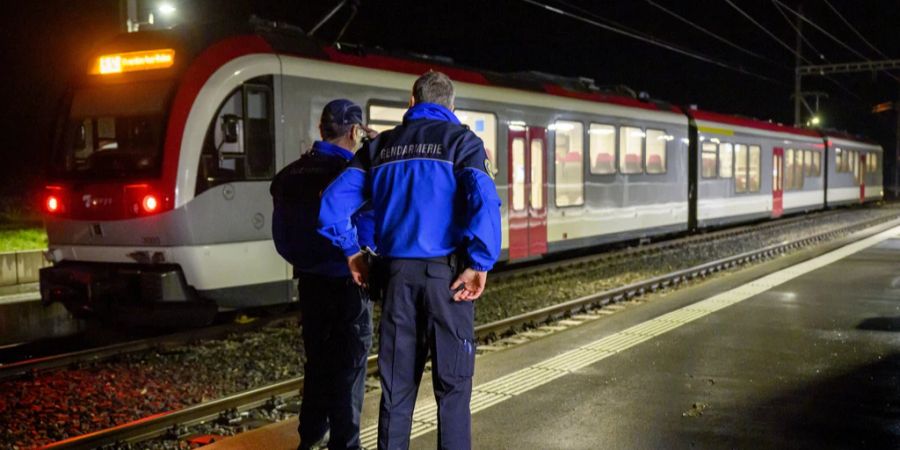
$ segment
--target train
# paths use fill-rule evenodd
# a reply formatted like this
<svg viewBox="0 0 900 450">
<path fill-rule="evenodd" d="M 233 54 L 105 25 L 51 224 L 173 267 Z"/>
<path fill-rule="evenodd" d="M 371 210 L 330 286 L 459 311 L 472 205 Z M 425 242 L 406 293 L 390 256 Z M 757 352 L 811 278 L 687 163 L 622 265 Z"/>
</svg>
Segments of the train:
<svg viewBox="0 0 900 450">
<path fill-rule="evenodd" d="M 428 70 L 441 70 L 453 79 L 457 87 L 456 116 L 484 141 L 502 205 L 502 261 L 509 265 L 606 244 L 667 235 L 881 200 L 883 152 L 879 145 L 851 135 L 807 129 L 676 105 L 615 90 L 600 89 L 590 79 L 561 77 L 535 72 L 505 74 L 462 67 L 446 59 L 320 42 L 283 23 L 254 19 L 239 26 L 208 26 L 123 34 L 98 48 L 82 76 L 73 82 L 62 103 L 42 199 L 49 242 L 47 256 L 53 264 L 39 272 L 42 302 L 61 302 L 76 316 L 131 314 L 155 324 L 181 320 L 207 322 L 219 311 L 296 302 L 291 267 L 276 253 L 271 234 L 272 203 L 267 189 L 277 171 L 300 156 L 318 138 L 317 123 L 322 107 L 333 98 L 347 98 L 364 106 L 366 121 L 378 131 L 400 124 L 414 79 Z"/>
</svg>

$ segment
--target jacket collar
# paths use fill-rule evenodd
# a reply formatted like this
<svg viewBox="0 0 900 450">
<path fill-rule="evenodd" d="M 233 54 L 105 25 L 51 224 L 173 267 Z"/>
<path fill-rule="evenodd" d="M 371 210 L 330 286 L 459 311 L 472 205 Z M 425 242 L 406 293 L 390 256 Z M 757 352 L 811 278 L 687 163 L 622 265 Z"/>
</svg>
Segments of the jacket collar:
<svg viewBox="0 0 900 450">
<path fill-rule="evenodd" d="M 313 150 L 325 155 L 339 157 L 348 161 L 353 158 L 354 154 L 350 151 L 344 148 L 326 141 L 315 141 L 313 145 Z"/>
<path fill-rule="evenodd" d="M 419 103 L 410 108 L 405 114 L 403 118 L 404 123 L 410 121 L 422 119 L 438 120 L 447 121 L 459 125 L 460 121 L 450 110 L 443 106 L 432 103 Z"/>
</svg>

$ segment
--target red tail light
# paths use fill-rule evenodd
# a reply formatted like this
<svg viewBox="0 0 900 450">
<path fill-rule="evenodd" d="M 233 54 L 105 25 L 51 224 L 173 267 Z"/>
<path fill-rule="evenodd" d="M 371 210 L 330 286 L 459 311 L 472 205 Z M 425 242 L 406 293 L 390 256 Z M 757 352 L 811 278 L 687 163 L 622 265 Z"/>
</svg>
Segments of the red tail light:
<svg viewBox="0 0 900 450">
<path fill-rule="evenodd" d="M 43 201 L 43 210 L 50 214 L 56 214 L 64 211 L 64 204 L 62 196 L 62 188 L 58 186 L 46 186 L 46 192 Z"/>
<path fill-rule="evenodd" d="M 171 202 L 170 198 L 163 195 L 152 185 L 148 183 L 125 185 L 125 195 L 127 208 L 131 215 L 138 216 L 156 214 L 171 209 Z"/>
<path fill-rule="evenodd" d="M 145 196 L 142 201 L 142 206 L 144 211 L 148 213 L 152 213 L 156 211 L 159 207 L 159 203 L 157 199 L 154 195 L 150 194 Z"/>
<path fill-rule="evenodd" d="M 60 202 L 58 198 L 53 195 L 49 195 L 46 200 L 46 210 L 51 213 L 54 213 L 58 211 L 60 206 Z"/>
</svg>

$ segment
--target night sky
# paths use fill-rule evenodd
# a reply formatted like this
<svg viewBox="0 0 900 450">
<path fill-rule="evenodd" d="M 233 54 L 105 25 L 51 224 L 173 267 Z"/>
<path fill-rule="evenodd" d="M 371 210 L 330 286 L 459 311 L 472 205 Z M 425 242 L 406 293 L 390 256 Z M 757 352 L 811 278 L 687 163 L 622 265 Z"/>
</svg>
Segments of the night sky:
<svg viewBox="0 0 900 450">
<path fill-rule="evenodd" d="M 678 21 L 645 0 L 537 0 L 588 19 L 613 22 L 713 59 L 773 79 L 769 82 L 687 57 L 565 17 L 519 0 L 410 1 L 361 0 L 359 13 L 342 40 L 374 47 L 446 56 L 463 65 L 503 72 L 534 70 L 568 76 L 592 77 L 598 85 L 624 85 L 673 103 L 791 123 L 794 56 L 722 0 L 683 1 L 663 0 L 654 1 L 758 56 L 739 51 Z M 21 3 L 5 12 L 0 28 L 4 44 L 0 49 L 6 77 L 2 127 L 5 161 L 1 170 L 0 199 L 41 185 L 42 166 L 51 145 L 50 132 L 56 108 L 68 80 L 84 69 L 92 48 L 121 30 L 118 0 L 43 0 Z M 892 151 L 895 119 L 894 113 L 871 114 L 873 104 L 898 99 L 900 84 L 883 74 L 833 75 L 842 87 L 822 78 L 806 78 L 804 90 L 825 91 L 831 96 L 821 104 L 826 126 L 870 136 Z M 337 0 L 253 1 L 173 0 L 182 24 L 258 15 L 290 22 L 308 30 Z M 894 0 L 830 1 L 876 48 L 891 58 L 900 58 L 900 39 L 895 38 L 900 17 L 900 2 Z M 803 4 L 805 16 L 868 58 L 879 60 L 880 56 L 854 34 L 823 0 L 807 0 Z M 794 46 L 795 33 L 770 0 L 732 0 L 784 42 Z M 807 38 L 827 59 L 818 58 L 807 44 L 802 53 L 820 63 L 858 61 L 862 59 L 806 24 Z M 318 35 L 332 40 L 349 12 L 345 8 Z M 796 10 L 798 0 L 780 0 Z"/>
</svg>

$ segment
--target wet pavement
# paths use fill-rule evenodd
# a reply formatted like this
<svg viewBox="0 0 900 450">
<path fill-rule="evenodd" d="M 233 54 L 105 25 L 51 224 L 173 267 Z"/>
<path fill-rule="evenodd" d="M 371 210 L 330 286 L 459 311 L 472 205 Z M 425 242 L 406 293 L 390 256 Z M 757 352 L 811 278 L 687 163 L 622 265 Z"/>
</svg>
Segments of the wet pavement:
<svg viewBox="0 0 900 450">
<path fill-rule="evenodd" d="M 23 343 L 42 339 L 63 337 L 73 335 L 86 328 L 84 322 L 75 318 L 59 303 L 44 306 L 41 302 L 37 283 L 27 284 L 0 288 L 0 347 Z"/>
<path fill-rule="evenodd" d="M 900 230 L 893 231 L 897 236 L 683 325 L 481 411 L 473 417 L 473 448 L 900 448 Z M 640 322 L 649 308 L 638 308 L 595 322 L 509 352 L 502 359 L 519 360 L 518 367 L 583 346 Z M 667 305 L 685 304 L 706 298 L 715 282 L 673 293 Z M 414 440 L 413 448 L 434 448 L 434 432 Z M 490 367 L 502 357 L 484 359 L 479 371 L 499 371 Z M 519 359 L 516 354 L 525 352 L 531 356 Z"/>
</svg>

